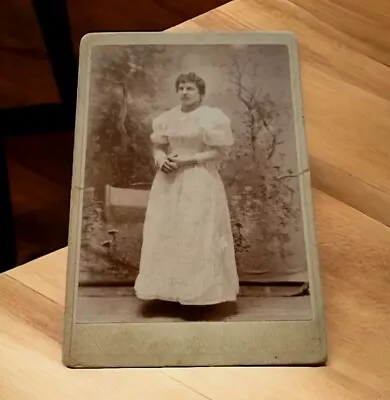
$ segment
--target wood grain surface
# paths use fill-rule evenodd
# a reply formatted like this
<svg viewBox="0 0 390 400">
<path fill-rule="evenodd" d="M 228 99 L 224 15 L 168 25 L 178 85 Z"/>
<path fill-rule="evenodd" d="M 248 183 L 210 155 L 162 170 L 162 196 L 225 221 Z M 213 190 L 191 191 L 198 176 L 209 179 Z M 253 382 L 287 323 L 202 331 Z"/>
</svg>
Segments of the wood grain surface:
<svg viewBox="0 0 390 400">
<path fill-rule="evenodd" d="M 267 30 L 272 29 L 290 30 L 295 33 L 301 45 L 301 58 L 307 132 L 313 179 L 316 219 L 329 339 L 329 359 L 327 367 L 309 368 L 227 368 L 84 370 L 68 370 L 61 363 L 62 319 L 65 285 L 66 249 L 53 253 L 0 276 L 0 399 L 15 400 L 51 398 L 62 399 L 112 398 L 203 399 L 330 399 L 336 400 L 383 399 L 390 398 L 390 175 L 390 58 L 390 2 L 378 0 L 374 7 L 363 0 L 272 0 L 237 0 L 173 29 L 177 31 Z"/>
</svg>

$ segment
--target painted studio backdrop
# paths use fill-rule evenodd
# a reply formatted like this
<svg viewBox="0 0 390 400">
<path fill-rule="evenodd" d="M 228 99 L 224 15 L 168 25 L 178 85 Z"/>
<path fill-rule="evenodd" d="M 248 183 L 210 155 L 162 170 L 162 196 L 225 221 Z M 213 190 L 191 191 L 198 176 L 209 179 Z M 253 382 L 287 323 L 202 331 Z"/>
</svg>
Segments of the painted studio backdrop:
<svg viewBox="0 0 390 400">
<path fill-rule="evenodd" d="M 142 241 L 142 232 L 149 191 L 155 172 L 155 168 L 150 147 L 151 123 L 153 118 L 178 103 L 174 80 L 183 72 L 195 72 L 206 81 L 206 93 L 203 103 L 220 109 L 230 117 L 235 141 L 226 160 L 221 164 L 220 173 L 224 183 L 230 210 L 236 258 L 240 282 L 308 282 L 302 222 L 292 105 L 288 51 L 286 47 L 277 45 L 235 46 L 190 46 L 168 45 L 164 46 L 102 46 L 93 50 L 91 63 L 92 73 L 90 92 L 82 240 L 81 247 L 80 284 L 132 284 L 137 275 Z"/>
</svg>

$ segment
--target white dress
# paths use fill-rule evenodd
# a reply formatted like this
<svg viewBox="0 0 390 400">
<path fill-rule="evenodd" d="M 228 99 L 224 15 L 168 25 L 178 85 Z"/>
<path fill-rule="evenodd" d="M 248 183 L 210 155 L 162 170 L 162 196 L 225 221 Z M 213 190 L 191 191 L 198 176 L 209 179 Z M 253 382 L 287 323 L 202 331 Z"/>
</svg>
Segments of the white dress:
<svg viewBox="0 0 390 400">
<path fill-rule="evenodd" d="M 167 174 L 159 170 L 156 174 L 150 193 L 144 225 L 139 273 L 135 283 L 135 291 L 138 298 L 146 300 L 157 299 L 177 302 L 189 305 L 204 305 L 236 300 L 239 289 L 239 285 L 229 211 L 224 186 L 219 174 L 217 161 L 209 161 L 200 165 L 183 167 L 176 171 Z M 153 121 L 152 143 L 168 144 L 168 154 L 193 154 L 207 150 L 214 146 L 231 146 L 234 142 L 229 119 L 220 109 L 205 106 L 201 106 L 191 112 L 187 113 L 181 111 L 180 107 L 176 107 L 162 114 Z"/>
</svg>

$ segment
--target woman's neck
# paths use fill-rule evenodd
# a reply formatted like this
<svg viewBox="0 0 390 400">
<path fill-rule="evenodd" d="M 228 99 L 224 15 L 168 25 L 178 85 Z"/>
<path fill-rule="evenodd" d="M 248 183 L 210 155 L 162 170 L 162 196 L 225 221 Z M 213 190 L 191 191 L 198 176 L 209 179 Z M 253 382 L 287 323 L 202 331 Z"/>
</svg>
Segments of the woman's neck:
<svg viewBox="0 0 390 400">
<path fill-rule="evenodd" d="M 198 103 L 196 103 L 189 105 L 181 105 L 181 111 L 184 112 L 189 112 L 193 111 L 199 107 L 200 105 L 200 103 L 196 102 Z"/>
</svg>

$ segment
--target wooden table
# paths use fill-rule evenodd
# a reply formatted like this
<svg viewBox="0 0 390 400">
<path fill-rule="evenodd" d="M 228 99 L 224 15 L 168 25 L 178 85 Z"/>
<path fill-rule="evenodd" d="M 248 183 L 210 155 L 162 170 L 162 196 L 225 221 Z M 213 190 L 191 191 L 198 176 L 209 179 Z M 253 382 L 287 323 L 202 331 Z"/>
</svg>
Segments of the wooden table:
<svg viewBox="0 0 390 400">
<path fill-rule="evenodd" d="M 390 399 L 390 108 L 390 2 L 378 0 L 374 7 L 364 0 L 237 0 L 174 28 L 175 31 L 226 30 L 289 30 L 295 32 L 301 44 L 303 87 L 305 102 L 308 140 L 311 160 L 318 233 L 329 337 L 329 360 L 327 368 L 231 368 L 84 370 L 69 370 L 61 364 L 62 322 L 64 299 L 66 248 L 0 275 L 0 399 L 8 400 L 41 399 L 123 399 L 127 398 L 152 399 L 334 399 Z"/>
</svg>

